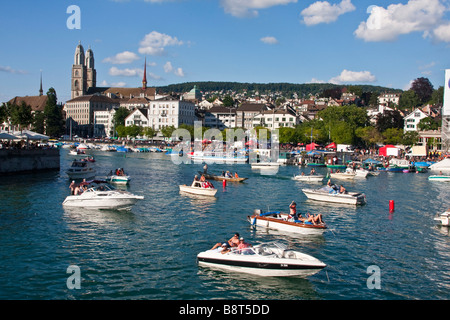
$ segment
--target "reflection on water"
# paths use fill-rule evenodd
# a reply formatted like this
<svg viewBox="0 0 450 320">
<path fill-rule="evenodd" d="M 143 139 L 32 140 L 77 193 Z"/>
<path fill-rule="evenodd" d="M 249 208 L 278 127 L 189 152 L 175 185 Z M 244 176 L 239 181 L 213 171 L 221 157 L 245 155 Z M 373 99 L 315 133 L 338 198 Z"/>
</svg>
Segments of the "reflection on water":
<svg viewBox="0 0 450 320">
<path fill-rule="evenodd" d="M 376 177 L 342 182 L 348 191 L 364 192 L 368 198 L 365 206 L 344 206 L 308 200 L 301 190 L 313 184 L 290 179 L 299 169 L 293 166 L 280 166 L 276 176 L 264 175 L 247 165 L 210 164 L 211 172 L 233 171 L 249 179 L 244 183 L 229 184 L 223 189 L 221 183 L 213 182 L 218 191 L 217 197 L 201 197 L 179 193 L 179 184 L 189 184 L 202 168 L 202 164 L 174 165 L 167 155 L 152 153 L 134 153 L 126 154 L 91 151 L 97 161 L 93 164 L 101 175 L 122 166 L 132 179 L 126 190 L 146 197 L 127 211 L 71 209 L 62 207 L 62 202 L 69 193 L 69 180 L 64 172 L 71 162 L 66 150 L 61 150 L 61 172 L 32 175 L 20 175 L 10 179 L 0 179 L 0 232 L 2 271 L 0 298 L 17 299 L 307 299 L 449 299 L 449 228 L 437 226 L 434 216 L 450 206 L 449 184 L 429 183 L 427 174 L 392 173 L 382 172 Z M 291 247 L 316 257 L 327 264 L 326 268 L 308 279 L 290 278 L 264 278 L 197 267 L 196 255 L 218 242 L 227 241 L 236 231 L 253 244 L 281 239 Z M 293 199 L 299 212 L 321 213 L 328 227 L 323 235 L 314 237 L 289 234 L 263 228 L 253 228 L 246 218 L 256 209 L 287 212 Z M 82 273 L 82 289 L 75 292 L 65 288 L 65 271 L 69 264 L 79 265 Z M 368 290 L 367 285 L 367 268 L 373 264 L 381 268 L 382 290 Z M 389 200 L 395 200 L 395 213 L 389 213 Z M 318 173 L 326 174 L 327 168 L 317 168 Z"/>
</svg>

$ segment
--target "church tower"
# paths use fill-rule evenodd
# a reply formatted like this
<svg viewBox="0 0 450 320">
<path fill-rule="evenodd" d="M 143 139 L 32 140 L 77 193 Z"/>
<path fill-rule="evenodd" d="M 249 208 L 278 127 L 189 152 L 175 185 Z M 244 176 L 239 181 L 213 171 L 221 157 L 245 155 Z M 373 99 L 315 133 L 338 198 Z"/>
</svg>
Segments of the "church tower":
<svg viewBox="0 0 450 320">
<path fill-rule="evenodd" d="M 86 63 L 87 79 L 87 88 L 91 88 L 89 87 L 95 88 L 96 86 L 96 71 L 94 67 L 94 56 L 93 52 L 90 47 L 89 48 L 86 53 Z"/>
<path fill-rule="evenodd" d="M 90 87 L 96 87 L 96 71 L 94 67 L 94 56 L 92 50 L 89 48 L 85 55 L 83 46 L 79 43 L 75 51 L 74 59 L 74 63 L 72 67 L 71 82 L 71 99 L 81 96 L 85 95 Z"/>
</svg>

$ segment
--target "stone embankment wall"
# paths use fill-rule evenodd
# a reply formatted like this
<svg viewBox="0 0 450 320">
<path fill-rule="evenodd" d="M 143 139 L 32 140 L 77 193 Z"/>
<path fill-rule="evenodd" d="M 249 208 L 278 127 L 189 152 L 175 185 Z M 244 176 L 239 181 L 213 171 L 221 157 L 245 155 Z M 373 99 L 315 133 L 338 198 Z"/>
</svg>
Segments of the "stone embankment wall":
<svg viewBox="0 0 450 320">
<path fill-rule="evenodd" d="M 32 172 L 36 172 L 46 170 L 60 170 L 60 160 L 59 149 L 0 149 L 0 175 L 15 173 Z"/>
</svg>

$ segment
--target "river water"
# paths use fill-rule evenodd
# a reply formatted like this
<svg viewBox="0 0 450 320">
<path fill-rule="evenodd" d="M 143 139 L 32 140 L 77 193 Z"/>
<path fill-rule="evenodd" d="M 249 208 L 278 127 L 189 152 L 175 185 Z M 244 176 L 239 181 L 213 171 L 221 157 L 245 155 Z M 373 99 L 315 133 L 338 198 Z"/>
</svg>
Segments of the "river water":
<svg viewBox="0 0 450 320">
<path fill-rule="evenodd" d="M 343 183 L 347 190 L 365 192 L 368 203 L 363 206 L 326 205 L 306 199 L 301 189 L 310 185 L 292 180 L 291 176 L 307 169 L 283 165 L 276 175 L 263 175 L 246 165 L 209 164 L 210 172 L 237 171 L 241 177 L 250 177 L 245 183 L 229 184 L 224 189 L 220 182 L 213 182 L 218 191 L 215 199 L 201 198 L 180 194 L 178 185 L 190 183 L 202 164 L 174 164 L 168 155 L 160 153 L 113 153 L 93 151 L 98 177 L 104 176 L 112 169 L 122 167 L 133 178 L 127 190 L 146 197 L 129 211 L 91 211 L 82 209 L 68 210 L 62 208 L 62 202 L 69 193 L 69 180 L 64 171 L 74 158 L 61 148 L 61 170 L 57 172 L 9 176 L 0 179 L 0 263 L 0 299 L 145 299 L 158 300 L 271 299 L 294 300 L 379 299 L 383 300 L 414 299 L 450 299 L 450 237 L 448 228 L 438 226 L 432 217 L 450 206 L 449 183 L 427 181 L 428 173 L 395 173 L 381 172 L 379 176 Z M 238 231 L 251 244 L 279 240 L 298 250 L 314 256 L 327 264 L 326 268 L 310 278 L 268 278 L 218 271 L 196 265 L 196 254 L 228 239 Z M 322 236 L 298 236 L 251 227 L 246 218 L 255 209 L 286 211 L 291 200 L 296 200 L 299 212 L 322 213 L 329 228 Z M 69 266 L 77 266 L 80 276 L 79 289 L 68 288 Z M 389 200 L 395 200 L 395 213 L 389 213 Z M 318 168 L 318 173 L 326 173 L 326 168 Z"/>
</svg>

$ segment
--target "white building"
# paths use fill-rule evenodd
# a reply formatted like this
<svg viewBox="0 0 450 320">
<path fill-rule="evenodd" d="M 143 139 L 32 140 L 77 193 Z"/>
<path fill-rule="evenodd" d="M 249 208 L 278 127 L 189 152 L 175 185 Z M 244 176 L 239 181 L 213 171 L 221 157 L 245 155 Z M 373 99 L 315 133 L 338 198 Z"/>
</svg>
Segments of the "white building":
<svg viewBox="0 0 450 320">
<path fill-rule="evenodd" d="M 257 115 L 253 119 L 253 127 L 262 126 L 272 130 L 277 129 L 284 127 L 289 127 L 293 128 L 299 123 L 299 119 L 296 114 L 292 111 L 288 109 L 279 109 L 277 110 L 269 110 L 263 111 Z"/>
<path fill-rule="evenodd" d="M 398 93 L 384 93 L 378 96 L 378 102 L 379 106 L 388 106 L 392 103 L 397 105 L 399 104 L 400 94 Z"/>
<path fill-rule="evenodd" d="M 205 119 L 204 123 L 205 127 L 216 128 L 222 130 L 226 128 L 236 128 L 236 108 L 231 108 L 220 106 L 214 106 L 208 110 L 205 114 Z"/>
<path fill-rule="evenodd" d="M 129 126 L 136 125 L 144 127 L 152 127 L 154 130 L 159 131 L 164 127 L 173 126 L 177 129 L 181 124 L 194 125 L 195 117 L 195 107 L 194 103 L 170 97 L 166 97 L 158 100 L 154 100 L 150 101 L 148 108 L 136 108 L 125 120 L 125 126 Z"/>
<path fill-rule="evenodd" d="M 418 125 L 422 119 L 428 117 L 428 115 L 418 108 L 417 108 L 412 112 L 404 117 L 404 132 L 411 131 L 418 131 Z"/>
<path fill-rule="evenodd" d="M 94 136 L 97 137 L 111 137 L 115 136 L 114 130 L 115 132 L 115 130 L 113 121 L 116 110 L 117 109 L 113 108 L 112 109 L 104 111 L 98 111 L 94 112 Z"/>
</svg>

